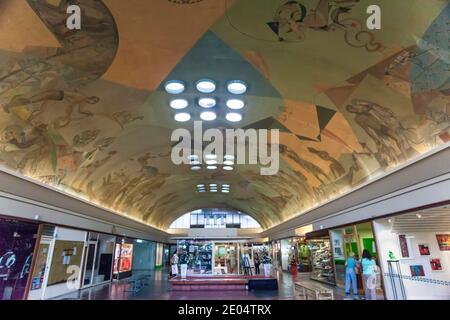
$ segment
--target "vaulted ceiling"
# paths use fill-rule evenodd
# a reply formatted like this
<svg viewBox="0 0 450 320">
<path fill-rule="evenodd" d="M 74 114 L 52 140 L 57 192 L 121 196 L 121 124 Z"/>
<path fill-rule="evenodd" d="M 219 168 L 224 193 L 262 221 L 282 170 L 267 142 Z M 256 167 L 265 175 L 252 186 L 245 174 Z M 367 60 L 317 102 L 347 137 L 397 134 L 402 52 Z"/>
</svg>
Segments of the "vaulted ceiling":
<svg viewBox="0 0 450 320">
<path fill-rule="evenodd" d="M 368 30 L 366 9 L 374 1 L 366 0 L 105 0 L 0 0 L 0 166 L 151 225 L 165 230 L 179 216 L 189 210 L 206 207 L 230 207 L 246 212 L 267 228 L 287 220 L 381 175 L 450 141 L 449 27 L 450 9 L 448 1 L 440 0 L 396 0 L 382 1 L 382 30 Z M 280 129 L 280 172 L 271 176 L 260 175 L 260 165 L 236 165 L 234 171 L 214 170 L 191 171 L 189 165 L 176 165 L 171 162 L 171 133 L 177 128 L 193 129 L 193 122 L 175 122 L 163 84 L 169 80 L 181 80 L 190 85 L 182 96 L 192 101 L 195 93 L 191 85 L 201 78 L 213 78 L 222 89 L 228 80 L 239 79 L 249 84 L 243 121 L 231 124 L 220 117 L 208 126 L 219 128 Z M 67 4 L 78 4 L 82 10 L 82 29 L 70 31 L 65 26 Z M 195 193 L 195 185 L 209 182 L 231 184 L 231 194 Z"/>
</svg>

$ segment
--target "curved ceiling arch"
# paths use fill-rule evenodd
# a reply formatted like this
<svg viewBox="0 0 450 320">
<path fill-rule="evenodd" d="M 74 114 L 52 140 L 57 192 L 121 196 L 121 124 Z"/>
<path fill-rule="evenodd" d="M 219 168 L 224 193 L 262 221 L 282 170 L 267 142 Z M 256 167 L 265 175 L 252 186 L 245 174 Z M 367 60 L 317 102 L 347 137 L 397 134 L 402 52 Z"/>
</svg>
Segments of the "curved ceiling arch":
<svg viewBox="0 0 450 320">
<path fill-rule="evenodd" d="M 438 0 L 420 1 L 392 0 L 381 5 L 384 13 L 382 31 L 373 31 L 365 29 L 366 9 L 372 1 L 297 0 L 287 2 L 251 0 L 219 1 L 206 0 L 180 3 L 168 0 L 148 1 L 94 0 L 72 1 L 82 6 L 87 28 L 79 33 L 66 33 L 60 23 L 65 1 L 56 7 L 43 0 L 28 0 L 31 10 L 22 13 L 36 23 L 36 14 L 46 25 L 33 28 L 33 34 L 42 33 L 42 47 L 32 43 L 17 43 L 12 51 L 5 40 L 0 46 L 0 165 L 148 224 L 164 229 L 181 214 L 194 209 L 219 206 L 235 208 L 250 215 L 266 229 L 303 213 L 430 151 L 450 143 L 450 100 L 448 48 L 440 47 L 450 38 L 446 24 L 450 18 L 449 3 Z M 191 171 L 188 165 L 174 165 L 170 159 L 172 130 L 182 127 L 192 131 L 192 122 L 181 124 L 173 120 L 174 112 L 168 105 L 171 98 L 163 89 L 164 81 L 177 79 L 187 81 L 187 91 L 181 96 L 189 100 L 194 119 L 200 112 L 194 104 L 198 95 L 192 85 L 201 78 L 212 78 L 218 83 L 219 118 L 207 127 L 257 129 L 278 129 L 280 133 L 280 168 L 274 176 L 261 176 L 260 165 L 236 165 L 234 171 L 212 170 Z M 228 80 L 242 79 L 249 84 L 242 122 L 231 124 L 224 119 L 223 101 L 228 97 L 225 87 Z M 230 183 L 232 192 L 227 195 L 200 195 L 195 192 L 196 183 Z M 8 30 L 10 39 L 29 40 L 19 29 Z M 61 47 L 53 47 L 49 32 L 59 40 Z M 10 0 L 6 2 L 13 10 L 18 2 Z M 12 10 L 0 11 L 0 19 L 8 19 L 4 15 Z"/>
</svg>

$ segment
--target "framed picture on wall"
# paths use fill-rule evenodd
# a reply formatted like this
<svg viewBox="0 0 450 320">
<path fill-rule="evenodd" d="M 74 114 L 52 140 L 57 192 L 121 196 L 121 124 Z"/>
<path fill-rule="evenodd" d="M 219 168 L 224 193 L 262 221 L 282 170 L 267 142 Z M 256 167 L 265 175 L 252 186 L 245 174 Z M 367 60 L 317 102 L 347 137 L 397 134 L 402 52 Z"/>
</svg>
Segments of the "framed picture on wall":
<svg viewBox="0 0 450 320">
<path fill-rule="evenodd" d="M 399 235 L 399 242 L 400 248 L 401 258 L 411 258 L 410 254 L 409 245 L 409 241 L 405 234 L 401 234 L 403 235 Z"/>
<path fill-rule="evenodd" d="M 410 266 L 411 276 L 414 277 L 424 277 L 425 275 L 424 269 L 422 265 L 412 265 Z"/>
<path fill-rule="evenodd" d="M 450 251 L 450 234 L 436 234 L 436 238 L 440 249 L 442 251 Z"/>
<path fill-rule="evenodd" d="M 434 259 L 430 259 L 430 264 L 432 272 L 433 271 L 441 271 L 443 270 L 442 265 L 440 259 L 436 258 L 432 258 Z"/>
<path fill-rule="evenodd" d="M 419 249 L 419 252 L 421 256 L 431 255 L 430 254 L 429 245 L 427 244 L 420 244 L 418 245 Z"/>
</svg>

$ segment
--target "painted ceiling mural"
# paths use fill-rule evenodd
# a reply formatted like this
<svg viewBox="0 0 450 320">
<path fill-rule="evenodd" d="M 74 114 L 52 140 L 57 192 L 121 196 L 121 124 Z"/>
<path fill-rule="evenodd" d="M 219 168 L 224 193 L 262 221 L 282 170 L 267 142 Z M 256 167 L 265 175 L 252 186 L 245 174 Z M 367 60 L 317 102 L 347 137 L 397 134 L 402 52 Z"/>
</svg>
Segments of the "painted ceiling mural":
<svg viewBox="0 0 450 320">
<path fill-rule="evenodd" d="M 16 172 L 121 214 L 162 229 L 186 211 L 203 207 L 231 207 L 248 213 L 267 228 L 303 213 L 399 166 L 450 142 L 450 84 L 449 38 L 450 5 L 446 0 L 407 0 L 382 1 L 382 30 L 369 31 L 366 27 L 366 8 L 373 2 L 368 0 L 151 0 L 0 0 L 0 166 Z M 181 126 L 192 130 L 192 123 L 177 124 L 168 105 L 169 98 L 162 86 L 167 80 L 180 79 L 189 84 L 207 76 L 222 84 L 237 77 L 250 84 L 245 115 L 239 126 L 219 121 L 213 124 L 220 129 L 233 128 L 279 129 L 281 163 L 278 175 L 261 176 L 257 165 L 237 165 L 234 171 L 191 171 L 189 166 L 175 166 L 170 160 L 172 130 Z M 232 192 L 226 195 L 196 194 L 195 185 L 207 181 L 230 183 Z M 72 31 L 65 29 L 67 4 L 79 4 L 83 15 L 83 29 Z M 195 92 L 188 90 L 184 96 L 191 99 Z"/>
</svg>

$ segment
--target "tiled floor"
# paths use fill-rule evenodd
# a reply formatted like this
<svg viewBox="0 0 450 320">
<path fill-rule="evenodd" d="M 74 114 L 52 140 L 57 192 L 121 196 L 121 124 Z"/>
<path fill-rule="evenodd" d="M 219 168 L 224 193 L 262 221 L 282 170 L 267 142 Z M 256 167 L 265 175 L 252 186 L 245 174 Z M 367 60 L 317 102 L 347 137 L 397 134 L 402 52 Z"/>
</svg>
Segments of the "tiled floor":
<svg viewBox="0 0 450 320">
<path fill-rule="evenodd" d="M 58 299 L 81 300 L 186 300 L 251 300 L 282 300 L 303 299 L 303 297 L 294 294 L 293 285 L 293 281 L 299 281 L 305 283 L 311 283 L 333 289 L 335 300 L 341 300 L 345 298 L 344 291 L 339 288 L 321 284 L 315 281 L 309 279 L 309 274 L 300 274 L 295 277 L 285 272 L 278 272 L 279 291 L 273 291 L 193 291 L 188 292 L 178 291 L 171 291 L 168 280 L 167 273 L 160 271 L 152 273 L 150 283 L 140 291 L 136 293 L 131 292 L 127 292 L 128 285 L 126 281 L 116 282 L 109 284 L 101 285 L 82 290 L 78 292 L 58 297 Z"/>
</svg>

